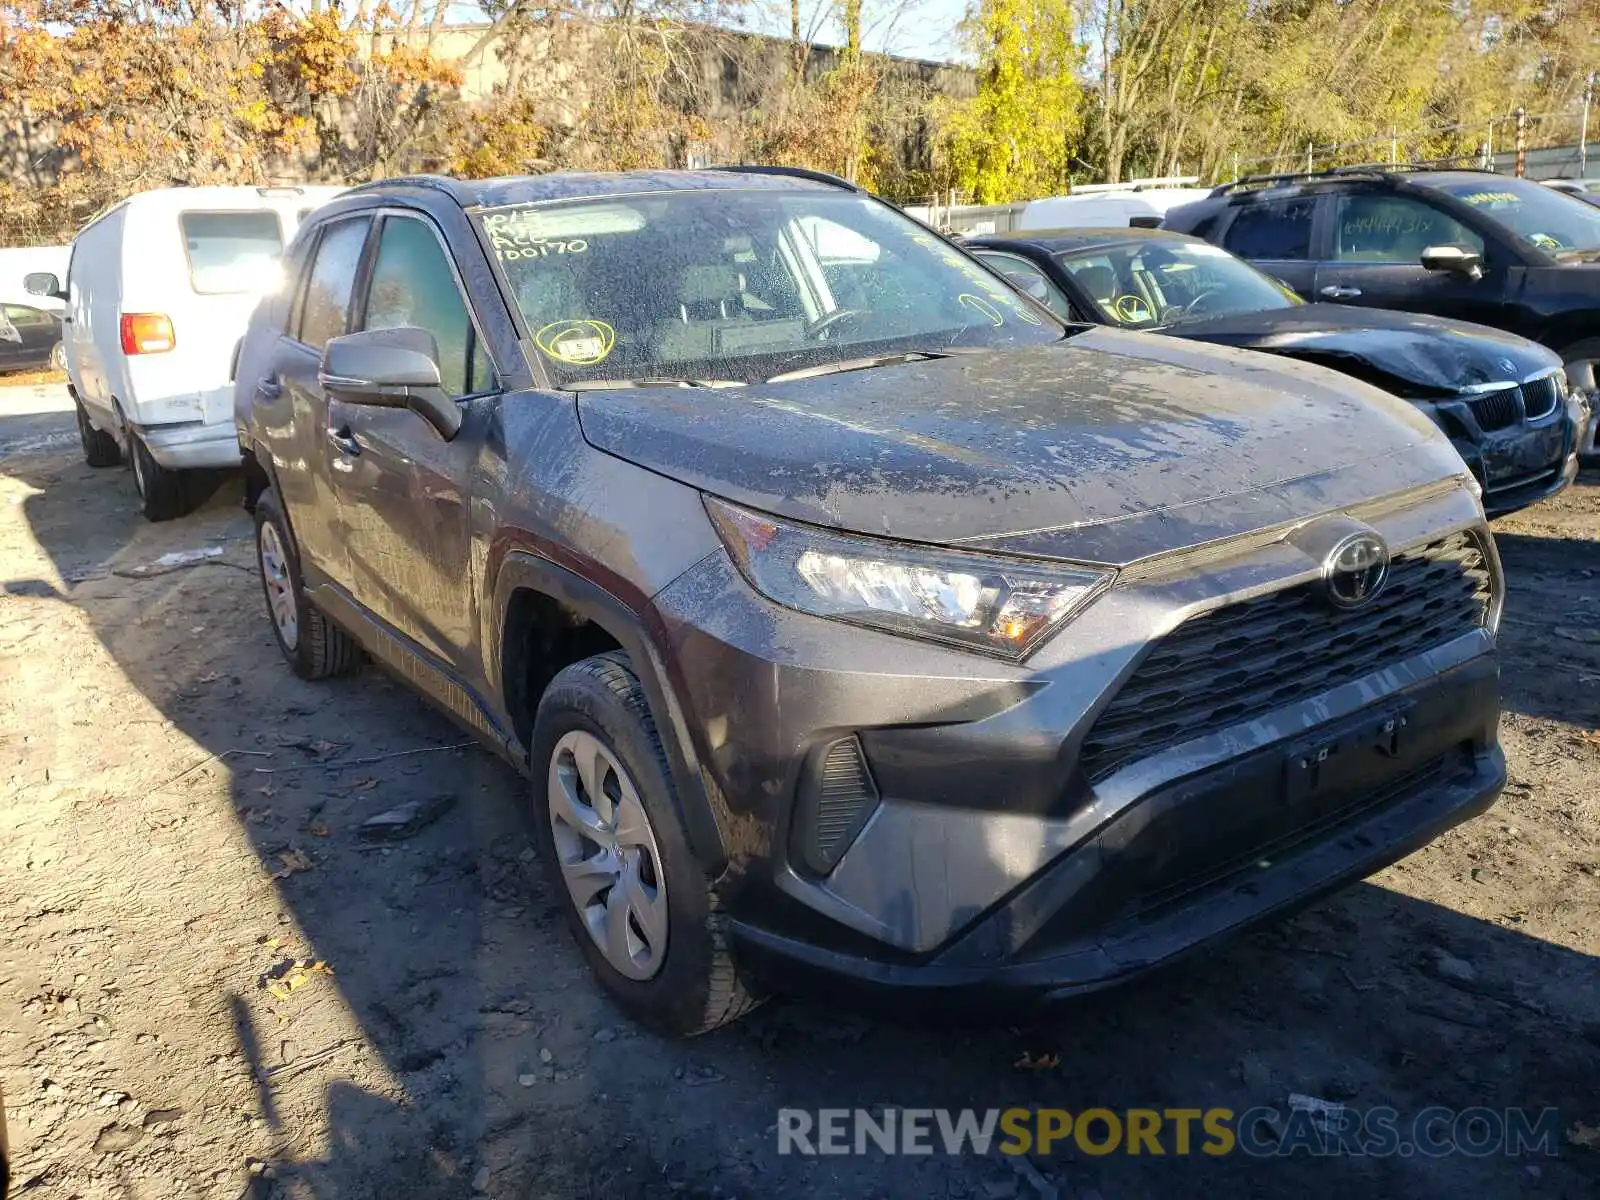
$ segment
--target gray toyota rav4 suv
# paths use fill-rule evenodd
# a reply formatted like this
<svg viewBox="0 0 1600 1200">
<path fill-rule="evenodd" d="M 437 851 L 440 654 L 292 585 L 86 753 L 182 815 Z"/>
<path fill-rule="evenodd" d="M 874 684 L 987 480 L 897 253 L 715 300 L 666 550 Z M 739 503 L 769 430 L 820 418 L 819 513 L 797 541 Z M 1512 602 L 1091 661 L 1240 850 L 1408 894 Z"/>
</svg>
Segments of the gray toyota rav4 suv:
<svg viewBox="0 0 1600 1200">
<path fill-rule="evenodd" d="M 261 307 L 238 354 L 238 412 L 271 627 L 292 669 L 310 679 L 379 659 L 528 772 L 534 833 L 583 953 L 606 988 L 643 1022 L 686 1035 L 737 1017 L 763 987 L 821 978 L 900 996 L 1051 1001 L 1130 978 L 1373 871 L 1488 806 L 1503 782 L 1495 639 L 1503 581 L 1473 481 L 1446 439 L 1408 404 L 1315 365 L 1135 333 L 1064 326 L 958 248 L 841 180 L 800 171 L 743 168 L 686 173 L 576 174 L 470 182 L 415 177 L 358 188 L 316 212 L 287 253 L 285 288 Z"/>
</svg>

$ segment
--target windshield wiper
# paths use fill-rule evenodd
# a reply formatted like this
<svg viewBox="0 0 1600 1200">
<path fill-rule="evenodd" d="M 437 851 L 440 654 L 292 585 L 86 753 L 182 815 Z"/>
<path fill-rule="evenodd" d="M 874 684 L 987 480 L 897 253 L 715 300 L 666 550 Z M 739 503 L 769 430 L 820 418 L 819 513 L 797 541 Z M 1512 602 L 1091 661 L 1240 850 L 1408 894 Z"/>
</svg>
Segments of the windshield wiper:
<svg viewBox="0 0 1600 1200">
<path fill-rule="evenodd" d="M 851 371 L 870 369 L 875 367 L 942 358 L 965 354 L 987 352 L 985 347 L 948 347 L 940 350 L 918 350 L 846 360 L 797 369 L 770 377 L 766 382 L 771 383 L 793 381 Z"/>
<path fill-rule="evenodd" d="M 657 377 L 646 377 L 635 379 L 603 379 L 574 381 L 568 385 L 566 390 L 577 392 L 583 391 L 659 387 L 700 388 L 730 388 L 747 386 L 746 381 L 713 379 L 684 379 Z"/>
</svg>

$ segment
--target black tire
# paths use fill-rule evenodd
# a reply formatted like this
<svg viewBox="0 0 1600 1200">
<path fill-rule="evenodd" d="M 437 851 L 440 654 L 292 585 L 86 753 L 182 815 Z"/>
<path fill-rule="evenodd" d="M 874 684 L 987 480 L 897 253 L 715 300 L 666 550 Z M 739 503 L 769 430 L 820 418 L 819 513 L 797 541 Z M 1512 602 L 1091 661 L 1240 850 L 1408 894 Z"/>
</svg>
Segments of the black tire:
<svg viewBox="0 0 1600 1200">
<path fill-rule="evenodd" d="M 94 428 L 81 401 L 74 396 L 77 424 L 85 461 L 91 468 L 104 468 L 119 465 L 122 460 L 121 449 L 115 435 Z"/>
<path fill-rule="evenodd" d="M 142 513 L 149 521 L 158 522 L 170 520 L 183 516 L 187 510 L 187 491 L 182 473 L 166 469 L 156 462 L 138 435 L 129 433 L 129 453 Z"/>
<path fill-rule="evenodd" d="M 692 1037 L 740 1018 L 761 1002 L 730 954 L 704 874 L 690 851 L 677 811 L 668 765 L 644 692 L 624 653 L 612 652 L 585 659 L 560 671 L 543 694 L 536 714 L 531 750 L 534 836 L 550 882 L 559 895 L 571 932 L 592 971 L 617 1003 L 642 1025 L 671 1036 Z M 666 889 L 668 919 L 665 956 L 657 972 L 648 979 L 629 978 L 614 968 L 591 936 L 564 881 L 551 824 L 549 782 L 552 755 L 563 736 L 580 729 L 597 737 L 632 777 L 655 838 Z"/>
<path fill-rule="evenodd" d="M 64 347 L 64 343 L 58 342 L 52 346 L 48 362 L 49 370 L 65 373 L 67 368 Z"/>
<path fill-rule="evenodd" d="M 275 491 L 269 488 L 257 500 L 255 508 L 257 559 L 269 620 L 276 642 L 288 665 L 299 678 L 315 681 L 346 673 L 358 666 L 363 657 L 355 640 L 330 621 L 304 594 L 299 563 Z M 287 574 L 288 596 L 294 607 L 295 623 L 292 640 L 281 627 L 274 608 L 274 587 L 269 579 L 263 545 L 273 543 L 263 533 L 269 525 L 282 551 L 282 565 Z"/>
</svg>

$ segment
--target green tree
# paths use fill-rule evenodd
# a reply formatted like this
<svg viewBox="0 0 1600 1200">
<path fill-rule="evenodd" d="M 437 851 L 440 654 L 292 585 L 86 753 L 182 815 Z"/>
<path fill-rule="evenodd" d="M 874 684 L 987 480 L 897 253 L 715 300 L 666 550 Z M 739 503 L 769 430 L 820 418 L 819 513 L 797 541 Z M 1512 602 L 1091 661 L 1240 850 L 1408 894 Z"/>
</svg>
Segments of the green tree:
<svg viewBox="0 0 1600 1200">
<path fill-rule="evenodd" d="M 1076 41 L 1074 16 L 1069 0 L 982 0 L 965 21 L 962 32 L 978 60 L 978 92 L 972 100 L 948 107 L 945 116 L 944 150 L 949 176 L 956 187 L 984 204 L 1058 193 L 1068 187 L 1070 163 L 1082 130 L 1083 91 L 1079 76 L 1083 55 Z"/>
</svg>

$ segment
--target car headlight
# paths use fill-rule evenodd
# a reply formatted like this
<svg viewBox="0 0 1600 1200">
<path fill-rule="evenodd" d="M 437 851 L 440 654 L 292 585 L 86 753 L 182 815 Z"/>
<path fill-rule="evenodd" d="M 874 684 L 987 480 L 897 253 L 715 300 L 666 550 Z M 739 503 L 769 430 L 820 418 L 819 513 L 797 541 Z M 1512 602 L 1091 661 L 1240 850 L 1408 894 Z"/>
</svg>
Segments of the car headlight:
<svg viewBox="0 0 1600 1200">
<path fill-rule="evenodd" d="M 867 625 L 900 634 L 968 647 L 1018 661 L 1047 635 L 1090 602 L 1112 580 L 1114 572 L 850 536 L 782 520 L 706 496 L 706 508 L 734 562 L 754 589 L 777 603 L 815 615 Z"/>
</svg>

